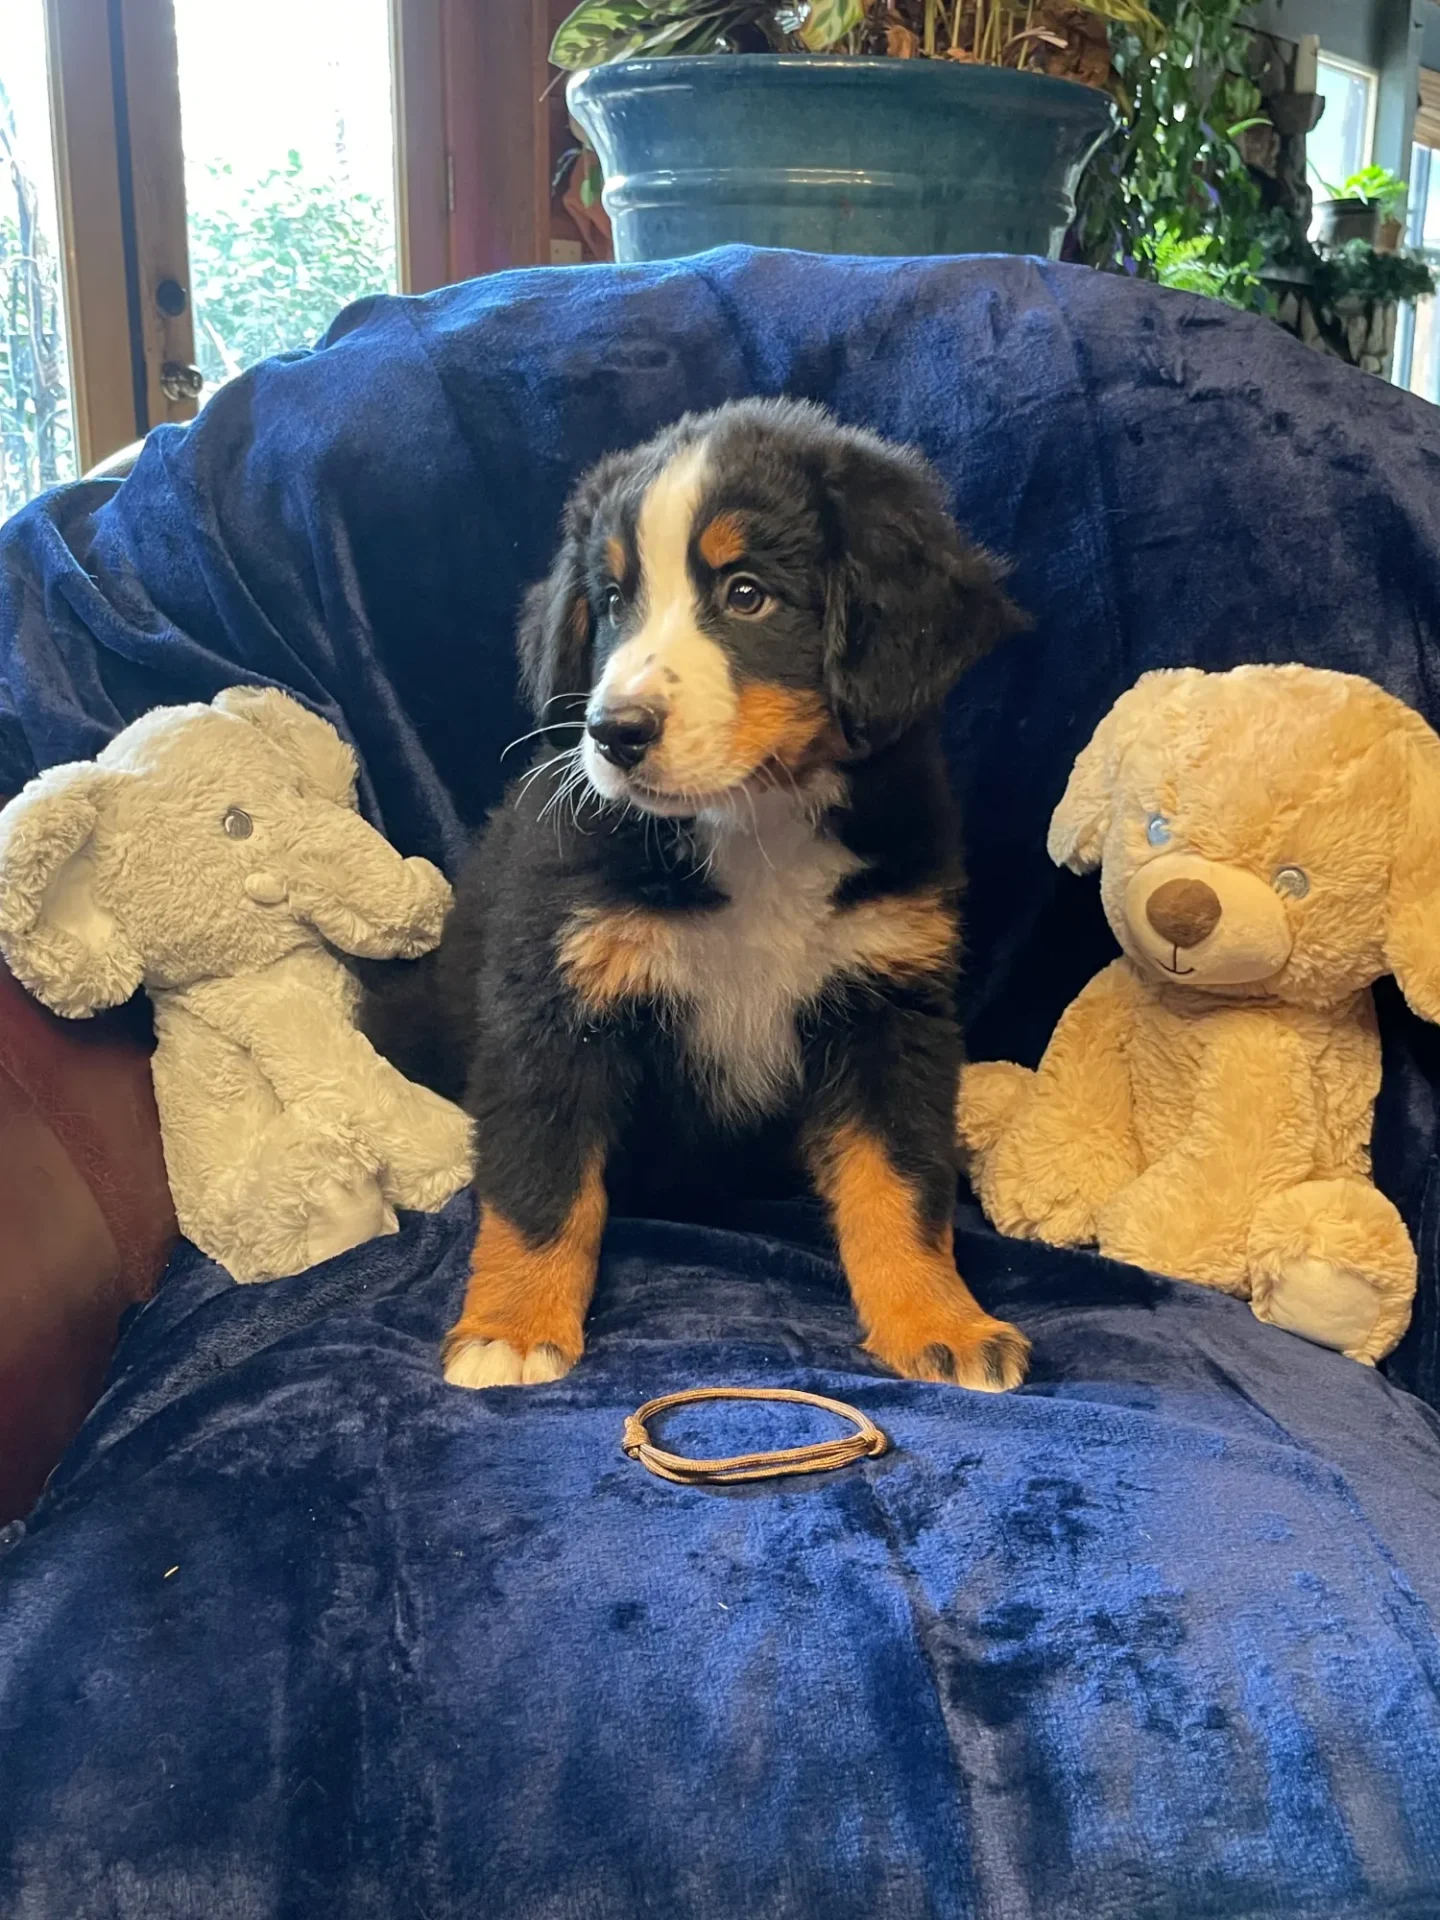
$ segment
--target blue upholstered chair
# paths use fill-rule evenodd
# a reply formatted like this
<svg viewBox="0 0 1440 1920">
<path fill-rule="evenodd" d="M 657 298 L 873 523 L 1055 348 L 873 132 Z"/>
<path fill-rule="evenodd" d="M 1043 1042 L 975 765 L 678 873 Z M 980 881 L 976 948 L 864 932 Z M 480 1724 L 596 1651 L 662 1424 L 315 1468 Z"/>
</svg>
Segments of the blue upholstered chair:
<svg viewBox="0 0 1440 1920">
<path fill-rule="evenodd" d="M 473 1222 L 469 1200 L 299 1278 L 243 1290 L 182 1245 L 150 1303 L 131 1311 L 101 1401 L 0 1558 L 0 1914 L 49 1920 L 692 1920 L 1041 1920 L 1440 1915 L 1440 1188 L 1435 1172 L 1440 1042 L 1387 993 L 1375 1164 L 1421 1249 L 1421 1295 L 1412 1334 L 1380 1373 L 1258 1324 L 1242 1303 L 1156 1276 L 996 1238 L 962 1205 L 959 1259 L 978 1294 L 1035 1338 L 1030 1384 L 1002 1400 L 886 1378 L 857 1352 L 846 1293 L 813 1209 L 735 1204 L 724 1222 L 614 1221 L 583 1365 L 556 1386 L 473 1396 L 443 1386 L 435 1350 L 460 1294 Z M 1148 666 L 1294 659 L 1367 673 L 1440 723 L 1440 413 L 1219 306 L 1072 269 L 1009 259 L 867 263 L 736 251 L 662 267 L 535 272 L 354 310 L 317 352 L 262 366 L 218 394 L 192 428 L 152 434 L 128 480 L 68 488 L 29 507 L 0 538 L 0 793 L 49 763 L 89 755 L 141 709 L 250 679 L 284 685 L 341 725 L 362 753 L 366 810 L 404 850 L 454 864 L 501 783 L 500 748 L 522 731 L 509 640 L 520 589 L 544 569 L 563 495 L 581 467 L 687 410 L 752 392 L 808 395 L 933 457 L 974 534 L 1008 556 L 1036 626 L 970 677 L 947 721 L 971 861 L 967 998 L 972 1053 L 1035 1060 L 1061 1007 L 1112 951 L 1093 885 L 1050 868 L 1043 833 L 1072 757 L 1118 692 Z M 891 1452 L 828 1477 L 721 1490 L 665 1485 L 619 1453 L 622 1418 L 649 1395 L 704 1382 L 807 1384 L 863 1406 L 893 1437 Z M 714 1453 L 816 1437 L 794 1410 L 728 1408 L 674 1419 L 673 1444 Z"/>
</svg>

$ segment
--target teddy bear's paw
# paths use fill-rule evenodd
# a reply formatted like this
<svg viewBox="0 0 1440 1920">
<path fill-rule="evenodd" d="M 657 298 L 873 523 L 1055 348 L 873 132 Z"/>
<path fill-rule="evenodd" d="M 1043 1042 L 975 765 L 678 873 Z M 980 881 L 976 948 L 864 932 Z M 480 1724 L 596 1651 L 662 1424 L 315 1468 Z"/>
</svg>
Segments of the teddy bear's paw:
<svg viewBox="0 0 1440 1920">
<path fill-rule="evenodd" d="M 1371 1365 L 1391 1351 L 1408 1327 L 1416 1283 L 1417 1261 L 1407 1230 L 1392 1203 L 1367 1182 L 1354 1179 L 1303 1182 L 1267 1199 L 1257 1210 L 1249 1238 L 1253 1311 L 1260 1319 Z"/>
<path fill-rule="evenodd" d="M 904 1378 L 963 1386 L 976 1391 L 999 1393 L 1016 1387 L 1025 1379 L 1031 1350 L 1029 1341 L 1018 1328 L 985 1314 L 966 1313 L 939 1305 L 906 1316 L 903 1323 L 872 1331 L 863 1348 Z"/>
<path fill-rule="evenodd" d="M 1162 1162 L 1131 1183 L 1098 1212 L 1096 1246 L 1103 1257 L 1248 1299 L 1250 1288 L 1243 1219 L 1231 1219 L 1209 1193 L 1192 1193 L 1168 1173 Z"/>
<path fill-rule="evenodd" d="M 1030 1130 L 1023 1123 L 984 1158 L 971 1175 L 984 1212 L 996 1230 L 1013 1238 L 1036 1239 L 1055 1246 L 1084 1246 L 1096 1238 L 1096 1207 L 1076 1154 L 1035 1150 L 1035 1144 L 1025 1137 Z"/>
<path fill-rule="evenodd" d="M 996 1145 L 1036 1081 L 1033 1071 L 1010 1061 L 971 1063 L 962 1070 L 956 1101 L 956 1128 L 958 1144 L 972 1152 L 982 1152 Z"/>
</svg>

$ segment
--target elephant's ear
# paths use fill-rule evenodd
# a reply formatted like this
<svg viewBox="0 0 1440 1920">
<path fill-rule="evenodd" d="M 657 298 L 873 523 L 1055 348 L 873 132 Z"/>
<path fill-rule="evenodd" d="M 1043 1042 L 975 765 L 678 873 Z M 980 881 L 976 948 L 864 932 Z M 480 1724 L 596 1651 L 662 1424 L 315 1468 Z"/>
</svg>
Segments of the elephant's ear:
<svg viewBox="0 0 1440 1920">
<path fill-rule="evenodd" d="M 102 854 L 95 841 L 104 809 L 121 776 L 86 762 L 54 768 L 32 782 L 0 814 L 0 949 L 15 976 L 54 1012 L 76 1019 L 127 1000 L 141 983 L 144 963 L 128 935 L 104 905 L 99 888 Z"/>
<path fill-rule="evenodd" d="M 248 721 L 280 748 L 299 770 L 305 788 L 313 796 L 352 809 L 356 803 L 357 760 L 354 753 L 332 726 L 289 696 L 275 689 L 238 686 L 223 690 L 211 703 L 218 711 Z"/>
</svg>

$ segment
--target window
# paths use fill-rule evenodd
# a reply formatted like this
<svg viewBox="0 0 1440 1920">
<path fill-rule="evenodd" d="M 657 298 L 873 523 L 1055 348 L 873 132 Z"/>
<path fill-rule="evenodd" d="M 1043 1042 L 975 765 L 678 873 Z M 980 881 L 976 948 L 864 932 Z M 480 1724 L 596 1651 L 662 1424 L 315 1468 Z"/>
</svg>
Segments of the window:
<svg viewBox="0 0 1440 1920">
<path fill-rule="evenodd" d="M 41 489 L 75 477 L 77 466 L 47 68 L 44 9 L 40 0 L 6 0 L 4 61 L 0 73 L 0 325 L 0 520 Z"/>
<path fill-rule="evenodd" d="M 359 296 L 397 288 L 396 169 L 388 0 L 246 0 L 244 33 L 237 33 L 231 10 L 210 0 L 174 0 L 195 359 L 209 389 L 270 354 L 314 343 L 338 310 Z"/>
<path fill-rule="evenodd" d="M 455 26 L 475 0 L 123 0 L 0 0 L 0 517 L 139 438 L 158 422 L 190 419 L 202 394 L 267 354 L 312 343 L 346 303 L 374 291 L 435 288 L 453 273 L 446 162 L 450 100 L 489 102 Z"/>
<path fill-rule="evenodd" d="M 1416 303 L 1412 311 L 1403 315 L 1398 335 L 1394 377 L 1399 384 L 1433 402 L 1440 403 L 1440 327 L 1437 323 L 1435 296 Z M 1407 244 L 1424 252 L 1433 267 L 1440 269 L 1440 152 L 1418 142 L 1412 149 L 1407 218 Z"/>
<path fill-rule="evenodd" d="M 1307 136 L 1306 151 L 1310 180 L 1317 202 L 1329 197 L 1327 188 L 1337 187 L 1368 164 L 1372 153 L 1378 89 L 1375 72 L 1323 53 L 1318 60 L 1317 90 L 1325 98 L 1325 108 L 1317 127 Z"/>
</svg>

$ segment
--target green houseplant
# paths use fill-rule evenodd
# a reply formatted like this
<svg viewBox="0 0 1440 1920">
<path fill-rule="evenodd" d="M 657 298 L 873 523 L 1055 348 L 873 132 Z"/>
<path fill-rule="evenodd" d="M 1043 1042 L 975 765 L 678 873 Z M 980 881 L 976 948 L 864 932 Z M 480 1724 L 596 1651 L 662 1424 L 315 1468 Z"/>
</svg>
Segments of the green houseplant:
<svg viewBox="0 0 1440 1920">
<path fill-rule="evenodd" d="M 600 154 L 619 259 L 652 258 L 731 240 L 853 252 L 1057 252 L 1073 214 L 1073 189 L 1086 160 L 1114 123 L 1115 82 L 1106 30 L 1112 20 L 1154 45 L 1159 23 L 1141 0 L 796 0 L 581 0 L 556 33 L 551 59 L 571 73 L 569 103 Z"/>
<path fill-rule="evenodd" d="M 1261 281 L 1265 208 L 1244 151 L 1248 137 L 1275 138 L 1259 88 L 1251 75 L 1253 36 L 1246 22 L 1244 0 L 1152 0 L 1162 33 L 1159 44 L 1120 21 L 1110 27 L 1110 43 L 1116 79 L 1129 104 L 1126 123 L 1111 146 L 1098 157 L 1081 182 L 1080 215 L 1073 241 L 1075 256 L 1096 267 L 1121 270 L 1254 309 L 1266 304 Z"/>
<path fill-rule="evenodd" d="M 1327 197 L 1317 208 L 1320 217 L 1319 238 L 1323 245 L 1337 247 L 1357 239 L 1391 254 L 1398 248 L 1403 230 L 1403 213 L 1408 189 L 1406 182 L 1387 169 L 1374 165 L 1364 168 L 1338 185 L 1320 182 Z"/>
</svg>

